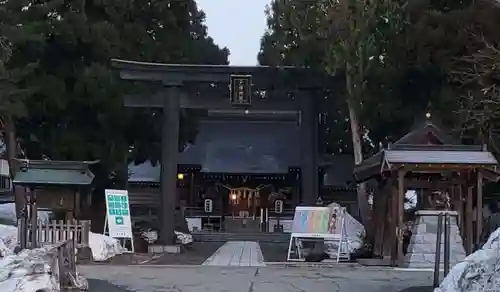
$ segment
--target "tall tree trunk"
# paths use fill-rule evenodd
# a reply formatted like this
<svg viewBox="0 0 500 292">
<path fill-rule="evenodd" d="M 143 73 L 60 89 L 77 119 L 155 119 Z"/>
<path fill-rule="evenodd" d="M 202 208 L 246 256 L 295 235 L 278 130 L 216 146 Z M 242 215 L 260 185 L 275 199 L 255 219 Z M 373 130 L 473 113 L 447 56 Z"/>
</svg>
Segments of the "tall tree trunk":
<svg viewBox="0 0 500 292">
<path fill-rule="evenodd" d="M 349 73 L 351 69 L 350 65 L 347 63 L 346 70 L 346 87 L 348 92 L 347 101 L 349 116 L 353 148 L 355 166 L 356 165 L 360 164 L 363 160 L 362 146 L 361 129 L 357 111 L 356 102 L 355 89 L 351 86 L 353 86 L 351 77 Z M 357 187 L 357 201 L 361 220 L 365 227 L 369 229 L 370 216 L 370 212 L 368 202 L 368 198 L 365 183 L 360 183 Z"/>
</svg>

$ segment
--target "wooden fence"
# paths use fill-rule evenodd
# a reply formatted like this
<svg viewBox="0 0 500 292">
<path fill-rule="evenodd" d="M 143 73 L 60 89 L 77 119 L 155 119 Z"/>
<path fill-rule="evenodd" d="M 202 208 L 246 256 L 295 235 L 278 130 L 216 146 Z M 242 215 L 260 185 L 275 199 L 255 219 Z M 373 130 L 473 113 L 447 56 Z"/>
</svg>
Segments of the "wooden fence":
<svg viewBox="0 0 500 292">
<path fill-rule="evenodd" d="M 89 247 L 89 238 L 91 222 L 90 221 L 82 220 L 83 221 L 71 220 L 66 221 L 60 220 L 53 220 L 48 222 L 38 221 L 34 226 L 30 223 L 25 226 L 22 223 L 22 218 L 18 222 L 18 237 L 20 240 L 25 237 L 26 241 L 25 247 L 30 248 L 40 247 L 41 245 L 58 243 L 70 240 L 76 244 L 76 247 Z"/>
<path fill-rule="evenodd" d="M 76 266 L 75 243 L 72 239 L 66 240 L 57 244 L 48 252 L 51 257 L 51 261 L 52 275 L 58 280 L 60 285 L 61 291 L 72 291 L 74 288 L 79 289 L 85 289 L 85 283 L 80 283 L 77 275 Z"/>
</svg>

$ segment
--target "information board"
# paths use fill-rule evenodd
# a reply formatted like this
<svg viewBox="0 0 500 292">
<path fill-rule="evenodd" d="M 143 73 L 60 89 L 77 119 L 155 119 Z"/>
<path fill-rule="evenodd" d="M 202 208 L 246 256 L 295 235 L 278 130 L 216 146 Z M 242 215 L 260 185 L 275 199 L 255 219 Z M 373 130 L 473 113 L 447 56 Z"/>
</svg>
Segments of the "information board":
<svg viewBox="0 0 500 292">
<path fill-rule="evenodd" d="M 348 250 L 348 243 L 346 235 L 345 220 L 345 208 L 339 206 L 338 208 L 330 207 L 308 206 L 298 206 L 295 211 L 292 228 L 292 232 L 290 236 L 287 259 L 288 261 L 295 260 L 304 261 L 304 247 L 302 243 L 309 240 L 323 239 L 325 243 L 333 244 L 336 249 L 333 253 L 338 263 L 341 258 L 351 259 Z"/>
<path fill-rule="evenodd" d="M 109 189 L 105 190 L 106 204 L 106 222 L 108 228 L 109 236 L 115 238 L 132 238 L 132 229 L 129 204 L 128 190 L 119 190 Z"/>
<path fill-rule="evenodd" d="M 330 208 L 326 207 L 304 206 L 300 206 L 296 208 L 293 221 L 292 229 L 292 233 L 322 234 L 327 234 L 329 230 L 329 225 L 331 216 L 331 212 Z"/>
</svg>

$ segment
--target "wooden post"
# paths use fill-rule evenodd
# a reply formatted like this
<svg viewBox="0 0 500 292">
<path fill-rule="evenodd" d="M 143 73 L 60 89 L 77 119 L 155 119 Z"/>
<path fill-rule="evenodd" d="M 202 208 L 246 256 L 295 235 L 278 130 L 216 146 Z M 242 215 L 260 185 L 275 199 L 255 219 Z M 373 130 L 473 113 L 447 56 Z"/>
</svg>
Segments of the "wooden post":
<svg viewBox="0 0 500 292">
<path fill-rule="evenodd" d="M 73 219 L 81 219 L 81 198 L 80 191 L 81 190 L 77 189 L 74 194 L 74 210 L 75 210 Z"/>
<path fill-rule="evenodd" d="M 385 216 L 385 225 L 383 239 L 383 258 L 390 258 L 392 254 L 391 252 L 393 247 L 392 242 L 393 230 L 394 219 L 392 214 L 393 208 L 392 206 L 394 198 L 393 197 L 393 186 L 389 185 L 385 195 L 386 197 L 385 204 L 386 204 L 385 208 L 386 212 Z M 393 182 L 389 183 L 392 184 Z"/>
<path fill-rule="evenodd" d="M 401 264 L 404 259 L 403 244 L 404 217 L 404 207 L 405 193 L 404 178 L 407 171 L 400 169 L 398 172 L 398 194 L 397 211 L 398 209 L 397 218 L 397 227 L 398 225 L 397 233 L 398 247 L 397 245 L 398 258 L 397 256 L 398 265 Z"/>
<path fill-rule="evenodd" d="M 36 195 L 36 191 L 32 191 L 30 195 L 31 209 L 30 213 L 31 219 L 30 221 L 31 225 L 29 235 L 30 233 L 30 244 L 31 244 L 30 248 L 36 248 L 38 247 L 37 236 L 37 225 L 38 221 L 37 212 Z"/>
<path fill-rule="evenodd" d="M 483 178 L 482 174 L 479 170 L 477 173 L 477 196 L 476 217 L 476 231 L 475 246 L 480 244 L 481 240 L 481 237 L 483 229 Z"/>
<path fill-rule="evenodd" d="M 397 251 L 398 243 L 398 218 L 397 220 L 398 212 L 398 201 L 399 203 L 398 194 L 398 188 L 393 186 L 391 194 L 391 215 L 390 213 L 391 221 L 391 236 L 390 240 L 391 244 L 391 263 L 392 267 L 397 265 L 398 250 Z"/>
<path fill-rule="evenodd" d="M 189 201 L 188 205 L 190 206 L 194 206 L 195 204 L 195 172 L 193 171 L 191 171 L 190 176 L 189 197 Z"/>
<path fill-rule="evenodd" d="M 383 234 L 384 234 L 386 206 L 385 201 L 387 195 L 384 192 L 384 188 L 379 188 L 378 193 L 374 195 L 373 201 L 374 207 L 373 206 L 374 219 L 373 217 L 374 238 L 369 240 L 373 240 L 373 256 L 382 256 L 383 238 Z"/>
<path fill-rule="evenodd" d="M 301 96 L 302 100 L 302 111 L 300 119 L 301 142 L 302 154 L 301 180 L 302 190 L 302 196 L 303 203 L 312 206 L 316 204 L 316 201 L 319 194 L 319 179 L 318 156 L 318 115 L 316 111 L 316 101 L 313 96 L 304 91 Z"/>
<path fill-rule="evenodd" d="M 472 252 L 473 234 L 472 220 L 473 212 L 472 200 L 473 194 L 473 188 L 472 186 L 468 186 L 466 203 L 465 226 L 465 231 L 466 251 L 468 255 Z"/>
<path fill-rule="evenodd" d="M 174 229 L 175 227 L 175 210 L 177 203 L 177 173 L 178 161 L 179 121 L 180 89 L 175 86 L 166 87 L 166 96 L 164 96 L 162 129 L 161 142 L 161 179 L 160 209 L 159 211 L 161 226 L 159 239 L 162 244 L 171 245 L 175 243 Z"/>
<path fill-rule="evenodd" d="M 88 247 L 89 245 L 89 241 L 90 225 L 90 221 L 84 220 L 85 221 L 81 221 L 82 227 L 81 243 L 83 246 Z"/>
<path fill-rule="evenodd" d="M 463 239 L 464 237 L 464 227 L 465 223 L 464 218 L 464 206 L 465 208 L 464 200 L 465 196 L 464 195 L 464 186 L 459 184 L 458 189 L 458 200 L 457 207 L 458 215 L 457 222 L 459 229 L 460 234 Z"/>
</svg>

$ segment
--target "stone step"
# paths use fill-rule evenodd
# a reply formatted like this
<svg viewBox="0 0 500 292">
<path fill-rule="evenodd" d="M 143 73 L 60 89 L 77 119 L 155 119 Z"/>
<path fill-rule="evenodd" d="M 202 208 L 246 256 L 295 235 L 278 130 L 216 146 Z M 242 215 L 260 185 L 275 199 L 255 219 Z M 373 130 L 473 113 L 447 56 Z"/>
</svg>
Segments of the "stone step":
<svg viewBox="0 0 500 292">
<path fill-rule="evenodd" d="M 237 232 L 193 232 L 192 234 L 195 241 L 200 242 L 216 242 L 239 241 L 252 241 L 272 243 L 288 243 L 290 238 L 290 233 L 276 233 L 254 232 L 243 233 Z"/>
</svg>

